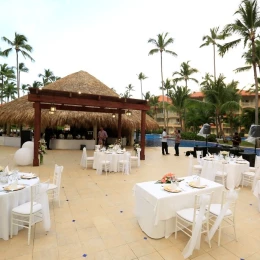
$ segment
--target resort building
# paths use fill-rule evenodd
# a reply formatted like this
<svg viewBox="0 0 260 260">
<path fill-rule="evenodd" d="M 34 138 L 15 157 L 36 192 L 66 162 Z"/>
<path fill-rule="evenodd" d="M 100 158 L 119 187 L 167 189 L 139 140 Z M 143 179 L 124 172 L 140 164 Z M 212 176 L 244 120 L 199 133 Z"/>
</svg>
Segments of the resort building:
<svg viewBox="0 0 260 260">
<path fill-rule="evenodd" d="M 242 109 L 249 108 L 255 108 L 255 93 L 246 91 L 242 90 L 239 92 L 241 96 L 240 104 L 241 110 L 237 113 L 241 114 L 242 113 Z M 166 109 L 166 118 L 168 118 L 168 122 L 166 122 L 166 125 L 169 130 L 169 133 L 173 132 L 175 128 L 176 129 L 180 129 L 181 127 L 180 119 L 177 113 L 169 110 L 168 109 L 168 113 Z M 164 117 L 163 113 L 162 108 L 158 108 L 157 111 L 156 116 L 156 120 L 160 127 L 163 128 L 164 126 Z M 202 101 L 204 100 L 204 94 L 201 92 L 193 92 L 190 96 L 190 98 Z M 232 134 L 231 131 L 229 124 L 223 122 L 222 125 L 224 132 L 225 135 L 227 136 Z M 213 124 L 211 124 L 211 133 L 214 134 L 216 133 L 216 126 Z M 166 96 L 164 98 L 164 102 L 167 102 L 167 104 L 172 104 L 172 102 L 170 98 Z M 159 102 L 163 102 L 163 97 L 161 94 L 158 99 Z M 258 105 L 260 108 L 260 100 L 259 98 Z M 242 129 L 238 129 L 239 132 Z"/>
</svg>

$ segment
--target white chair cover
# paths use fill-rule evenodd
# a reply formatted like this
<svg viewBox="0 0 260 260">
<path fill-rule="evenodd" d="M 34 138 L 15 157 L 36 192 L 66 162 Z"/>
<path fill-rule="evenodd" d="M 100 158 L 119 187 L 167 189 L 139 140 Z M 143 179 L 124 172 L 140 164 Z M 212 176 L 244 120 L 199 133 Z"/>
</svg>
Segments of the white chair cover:
<svg viewBox="0 0 260 260">
<path fill-rule="evenodd" d="M 192 175 L 193 163 L 193 156 L 191 153 L 189 156 L 189 164 L 188 169 L 187 176 L 191 176 Z"/>
<path fill-rule="evenodd" d="M 49 183 L 45 182 L 47 183 L 41 183 L 40 188 L 40 193 L 39 202 L 42 206 L 43 220 L 43 226 L 45 231 L 49 231 L 51 226 L 50 216 L 49 207 L 49 201 L 47 192 L 49 184 Z"/>
<path fill-rule="evenodd" d="M 215 179 L 216 172 L 217 170 L 215 166 L 217 165 L 211 163 L 213 162 L 211 161 L 207 161 L 205 160 L 202 167 L 201 176 L 202 177 L 209 180 L 214 181 Z M 213 165 L 213 168 L 212 166 Z"/>
<path fill-rule="evenodd" d="M 200 206 L 199 213 L 196 219 L 196 223 L 194 228 L 192 232 L 192 235 L 190 239 L 182 252 L 182 256 L 183 255 L 185 259 L 192 255 L 193 251 L 195 248 L 199 250 L 200 249 L 201 231 L 202 226 L 203 222 L 203 216 L 205 215 L 206 207 L 209 203 L 211 198 L 210 195 L 206 194 L 202 194 L 200 198 Z"/>
<path fill-rule="evenodd" d="M 83 149 L 80 165 L 81 167 L 86 168 L 87 166 L 87 160 L 86 147 L 84 147 Z"/>
<path fill-rule="evenodd" d="M 96 151 L 100 149 L 100 145 L 95 145 L 95 149 Z"/>
<path fill-rule="evenodd" d="M 260 213 L 260 181 L 259 179 L 256 183 L 254 190 L 254 194 L 253 192 L 254 196 L 256 196 L 258 199 L 258 209 Z"/>
<path fill-rule="evenodd" d="M 206 236 L 205 241 L 208 241 L 207 242 L 211 240 L 221 223 L 229 208 L 231 203 L 237 200 L 238 196 L 238 195 L 237 191 L 233 190 L 229 190 L 229 191 L 226 195 L 226 201 L 222 208 L 220 213 L 214 223 L 209 232 L 209 237 L 207 237 Z"/>
<path fill-rule="evenodd" d="M 104 170 L 106 166 L 107 168 L 108 166 L 107 171 L 110 171 L 110 163 L 109 156 L 112 156 L 108 154 L 107 154 L 104 152 L 100 152 L 98 155 L 97 168 L 96 172 L 98 173 L 96 174 L 102 174 L 103 168 Z"/>
<path fill-rule="evenodd" d="M 260 168 L 259 166 L 256 170 L 255 175 L 252 186 L 252 191 L 254 191 L 257 181 L 260 180 Z"/>
<path fill-rule="evenodd" d="M 128 176 L 130 172 L 130 158 L 131 154 L 129 152 L 125 152 L 122 159 L 122 164 L 123 170 L 122 168 L 123 173 L 127 174 Z M 119 162 L 120 164 L 120 161 Z"/>
</svg>

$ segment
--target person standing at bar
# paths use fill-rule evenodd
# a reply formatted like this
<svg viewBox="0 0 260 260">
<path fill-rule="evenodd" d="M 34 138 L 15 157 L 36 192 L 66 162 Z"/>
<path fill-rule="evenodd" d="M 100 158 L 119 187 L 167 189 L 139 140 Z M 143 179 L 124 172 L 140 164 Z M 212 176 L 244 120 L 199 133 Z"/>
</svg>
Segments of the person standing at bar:
<svg viewBox="0 0 260 260">
<path fill-rule="evenodd" d="M 98 144 L 101 145 L 105 146 L 106 144 L 106 140 L 108 136 L 107 133 L 103 128 L 104 127 L 100 127 L 100 131 L 98 133 Z"/>
<path fill-rule="evenodd" d="M 180 130 L 175 130 L 175 156 L 179 156 L 179 146 L 181 141 L 181 137 Z"/>
<path fill-rule="evenodd" d="M 162 146 L 162 155 L 169 155 L 168 150 L 168 145 L 167 140 L 168 136 L 165 128 L 164 127 L 162 134 L 162 140 L 161 138 Z"/>
</svg>

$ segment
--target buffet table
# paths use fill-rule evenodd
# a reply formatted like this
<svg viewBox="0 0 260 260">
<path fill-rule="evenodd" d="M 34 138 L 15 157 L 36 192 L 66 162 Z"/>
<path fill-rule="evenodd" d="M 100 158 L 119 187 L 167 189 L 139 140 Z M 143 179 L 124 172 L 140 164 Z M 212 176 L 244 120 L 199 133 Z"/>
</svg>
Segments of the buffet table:
<svg viewBox="0 0 260 260">
<path fill-rule="evenodd" d="M 19 137 L 14 137 L 4 136 L 0 136 L 0 145 L 7 146 L 16 147 L 20 147 L 21 145 L 21 138 Z"/>
<path fill-rule="evenodd" d="M 175 219 L 176 211 L 189 207 L 193 207 L 195 195 L 198 194 L 209 193 L 214 191 L 213 197 L 213 201 L 216 201 L 221 198 L 221 194 L 224 186 L 218 183 L 201 178 L 201 184 L 207 185 L 206 187 L 201 189 L 193 188 L 188 185 L 188 182 L 194 179 L 190 176 L 185 178 L 180 183 L 181 192 L 177 193 L 171 193 L 164 190 L 161 184 L 155 184 L 155 181 L 138 183 L 134 186 L 135 198 L 135 213 L 139 224 L 141 228 L 149 237 L 157 239 L 165 237 L 166 238 L 175 232 Z"/>
<path fill-rule="evenodd" d="M 35 184 L 39 182 L 39 178 L 36 178 L 28 180 L 23 179 L 19 180 L 18 184 L 24 184 L 26 187 L 23 189 L 16 191 L 5 192 L 2 187 L 8 185 L 5 183 L 0 183 L 0 238 L 5 239 L 3 240 L 8 240 L 10 235 L 10 230 L 11 212 L 13 208 L 18 206 L 29 201 L 30 201 L 30 186 Z M 13 235 L 16 235 L 18 232 L 18 228 L 16 225 L 13 230 Z"/>
<path fill-rule="evenodd" d="M 71 139 L 51 139 L 50 142 L 50 148 L 55 150 L 56 149 L 76 150 L 80 150 L 81 146 L 82 145 L 86 145 L 86 149 L 89 150 L 94 150 L 95 148 L 95 140 Z"/>
</svg>

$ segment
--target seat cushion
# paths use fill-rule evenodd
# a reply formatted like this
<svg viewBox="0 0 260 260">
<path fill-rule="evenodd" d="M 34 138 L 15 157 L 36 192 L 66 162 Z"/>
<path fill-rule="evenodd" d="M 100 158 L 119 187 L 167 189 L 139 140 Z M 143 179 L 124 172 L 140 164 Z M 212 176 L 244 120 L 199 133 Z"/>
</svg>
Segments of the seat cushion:
<svg viewBox="0 0 260 260">
<path fill-rule="evenodd" d="M 193 167 L 196 169 L 201 169 L 202 171 L 202 166 L 200 165 L 194 165 Z"/>
<path fill-rule="evenodd" d="M 189 209 L 184 209 L 176 212 L 176 214 L 187 221 L 192 223 L 193 221 L 194 208 L 187 208 Z M 196 218 L 199 213 L 198 209 L 196 212 Z M 206 219 L 204 215 L 203 217 L 203 221 L 207 220 Z"/>
<path fill-rule="evenodd" d="M 210 209 L 210 213 L 216 216 L 218 216 L 220 214 L 221 210 L 221 204 L 211 204 Z M 225 216 L 229 216 L 232 215 L 232 211 L 229 209 L 228 209 L 225 215 Z"/>
<path fill-rule="evenodd" d="M 58 186 L 52 183 L 50 185 L 49 183 L 48 191 L 51 190 L 58 188 L 56 187 Z"/>
<path fill-rule="evenodd" d="M 25 203 L 19 206 L 12 209 L 12 212 L 20 214 L 29 215 L 30 213 L 31 202 L 26 202 L 28 203 Z M 35 213 L 41 210 L 42 209 L 42 205 L 38 203 L 34 202 L 33 205 L 34 203 L 33 209 L 33 213 Z"/>
<path fill-rule="evenodd" d="M 87 161 L 93 161 L 94 159 L 94 157 L 87 157 Z"/>
<path fill-rule="evenodd" d="M 136 156 L 131 156 L 131 158 L 130 156 L 131 160 L 138 160 L 138 157 Z"/>
<path fill-rule="evenodd" d="M 256 171 L 256 168 L 254 167 L 249 167 L 249 171 L 254 172 Z"/>
<path fill-rule="evenodd" d="M 218 171 L 216 172 L 216 176 L 224 176 L 222 175 L 227 176 L 227 173 L 226 172 Z"/>
<path fill-rule="evenodd" d="M 249 177 L 254 177 L 255 175 L 255 173 L 253 172 L 245 172 L 241 174 L 244 175 L 245 175 Z"/>
</svg>

